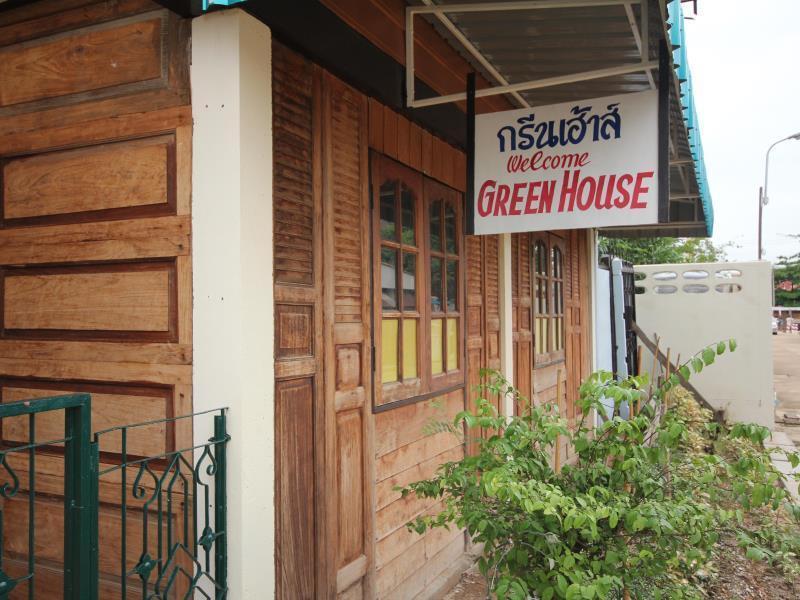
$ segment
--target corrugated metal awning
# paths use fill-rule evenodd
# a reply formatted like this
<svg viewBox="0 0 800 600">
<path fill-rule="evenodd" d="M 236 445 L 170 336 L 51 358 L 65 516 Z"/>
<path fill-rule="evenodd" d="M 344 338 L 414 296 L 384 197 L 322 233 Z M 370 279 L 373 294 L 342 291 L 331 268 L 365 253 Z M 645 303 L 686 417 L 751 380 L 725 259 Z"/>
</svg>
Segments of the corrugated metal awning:
<svg viewBox="0 0 800 600">
<path fill-rule="evenodd" d="M 658 83 L 657 57 L 660 40 L 666 39 L 671 50 L 671 40 L 683 26 L 679 0 L 673 0 L 672 21 L 681 23 L 670 31 L 666 4 L 657 0 L 551 0 L 511 1 L 459 0 L 455 2 L 416 0 L 408 12 L 406 24 L 412 40 L 414 15 L 429 20 L 445 39 L 487 79 L 498 84 L 491 90 L 479 90 L 477 95 L 502 92 L 517 106 L 536 106 L 653 89 Z M 630 237 L 653 236 L 705 236 L 711 234 L 713 219 L 690 84 L 680 81 L 681 73 L 689 73 L 685 60 L 675 60 L 679 72 L 672 72 L 670 108 L 670 193 L 669 222 L 651 226 L 611 229 L 607 234 Z M 465 94 L 426 98 L 417 98 L 413 86 L 413 56 L 407 44 L 407 65 L 411 65 L 407 80 L 408 106 L 417 107 L 461 100 Z"/>
</svg>

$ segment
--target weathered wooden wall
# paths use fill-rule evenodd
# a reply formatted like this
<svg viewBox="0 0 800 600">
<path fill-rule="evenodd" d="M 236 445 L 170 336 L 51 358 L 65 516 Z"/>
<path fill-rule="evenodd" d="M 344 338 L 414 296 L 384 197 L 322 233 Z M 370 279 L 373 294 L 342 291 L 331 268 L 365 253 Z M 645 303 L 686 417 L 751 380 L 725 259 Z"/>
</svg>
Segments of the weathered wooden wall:
<svg viewBox="0 0 800 600">
<path fill-rule="evenodd" d="M 350 597 L 363 596 L 373 543 L 371 467 L 370 340 L 368 245 L 367 99 L 295 53 L 276 43 L 273 54 L 275 171 L 276 402 L 276 452 L 281 458 L 277 475 L 277 516 L 279 595 L 284 598 L 329 597 L 346 592 Z"/>
<path fill-rule="evenodd" d="M 435 503 L 410 496 L 403 498 L 393 488 L 431 476 L 440 464 L 463 457 L 464 445 L 450 433 L 425 433 L 425 425 L 435 420 L 448 420 L 465 407 L 466 395 L 473 400 L 478 397 L 471 384 L 479 382 L 480 368 L 499 366 L 498 236 L 466 238 L 466 354 L 467 366 L 464 389 L 416 403 L 375 414 L 376 556 L 376 598 L 412 598 L 434 587 L 439 578 L 446 578 L 465 550 L 464 533 L 459 531 L 434 531 L 421 536 L 407 531 L 405 524 L 417 515 L 437 510 Z M 370 103 L 370 148 L 463 192 L 466 181 L 466 162 L 464 154 L 371 98 Z"/>
<path fill-rule="evenodd" d="M 464 555 L 464 532 L 437 532 L 421 536 L 406 531 L 405 522 L 435 506 L 412 497 L 404 499 L 392 488 L 432 474 L 439 463 L 463 456 L 463 443 L 449 434 L 425 435 L 424 427 L 432 418 L 449 419 L 465 406 L 465 390 L 373 415 L 372 394 L 369 219 L 368 150 L 379 152 L 463 192 L 466 171 L 464 154 L 401 116 L 361 94 L 277 42 L 273 46 L 275 160 L 276 420 L 276 451 L 281 458 L 277 479 L 277 516 L 279 591 L 280 597 L 410 598 L 431 588 Z M 499 366 L 498 239 L 492 236 L 467 240 L 467 379 L 476 381 L 481 366 Z"/>
<path fill-rule="evenodd" d="M 92 393 L 94 429 L 190 413 L 192 405 L 192 308 L 190 243 L 191 127 L 188 72 L 189 24 L 150 1 L 46 0 L 0 13 L 0 402 L 79 391 Z M 62 457 L 56 448 L 37 457 L 37 557 L 48 562 L 37 570 L 36 597 L 60 597 L 63 542 Z M 119 482 L 104 478 L 101 482 L 101 598 L 118 597 L 119 587 L 113 583 L 120 560 Z M 12 556 L 3 568 L 15 574 L 27 549 L 27 480 L 19 496 L 5 502 L 4 550 Z M 191 425 L 145 427 L 128 439 L 128 451 L 151 455 L 191 443 Z M 141 554 L 141 512 L 132 500 L 129 515 L 128 557 L 131 569 Z M 52 415 L 38 420 L 37 438 L 43 440 L 63 437 L 63 419 Z M 3 443 L 28 442 L 27 424 L 7 418 L 2 429 Z M 119 460 L 118 438 L 101 448 L 103 462 Z M 15 457 L 14 468 L 26 470 L 25 459 Z M 28 593 L 23 584 L 15 592 Z"/>
</svg>

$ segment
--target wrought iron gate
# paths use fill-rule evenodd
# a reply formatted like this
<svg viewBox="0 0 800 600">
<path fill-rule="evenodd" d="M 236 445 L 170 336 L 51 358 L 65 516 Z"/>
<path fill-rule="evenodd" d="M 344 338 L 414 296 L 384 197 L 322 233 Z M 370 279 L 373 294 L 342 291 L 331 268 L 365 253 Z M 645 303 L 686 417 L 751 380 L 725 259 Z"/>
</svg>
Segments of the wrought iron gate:
<svg viewBox="0 0 800 600">
<path fill-rule="evenodd" d="M 37 592 L 36 487 L 37 452 L 63 456 L 63 505 L 64 509 L 63 600 L 98 600 L 100 582 L 99 561 L 109 564 L 108 552 L 120 561 L 116 577 L 103 579 L 103 598 L 111 594 L 124 600 L 133 596 L 147 600 L 201 597 L 222 600 L 227 596 L 226 447 L 230 438 L 226 430 L 226 409 L 216 410 L 122 426 L 91 433 L 91 399 L 89 394 L 73 394 L 0 404 L 0 427 L 10 419 L 25 420 L 28 443 L 3 442 L 0 448 L 0 558 L 0 600 L 52 598 L 52 592 Z M 188 426 L 190 432 L 204 417 L 213 419 L 213 434 L 208 441 L 179 448 L 170 447 L 150 457 L 128 451 L 131 433 L 141 428 Z M 27 539 L 12 539 L 4 523 L 8 502 L 24 502 L 27 497 Z M 36 416 L 57 411 L 64 413 L 64 438 L 39 441 L 36 432 Z M 118 490 L 110 509 L 107 497 L 103 512 L 119 518 L 119 544 L 100 544 L 99 528 L 115 536 L 112 525 L 100 516 L 100 485 L 108 497 Z M 14 568 L 6 567 L 6 547 L 9 542 L 15 547 Z M 115 437 L 113 457 L 103 452 L 103 443 Z M 132 530 L 129 514 L 135 510 L 142 531 Z M 21 538 L 19 523 L 15 523 L 13 538 Z M 21 462 L 27 462 L 23 472 L 17 472 Z"/>
</svg>

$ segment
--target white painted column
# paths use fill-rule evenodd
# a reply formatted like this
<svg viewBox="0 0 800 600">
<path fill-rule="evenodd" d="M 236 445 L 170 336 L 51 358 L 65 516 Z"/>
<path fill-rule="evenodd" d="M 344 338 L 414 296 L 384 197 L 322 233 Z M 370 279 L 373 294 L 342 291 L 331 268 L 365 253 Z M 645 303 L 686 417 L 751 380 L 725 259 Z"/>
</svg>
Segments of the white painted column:
<svg viewBox="0 0 800 600">
<path fill-rule="evenodd" d="M 228 425 L 231 440 L 228 453 L 228 561 L 230 598 L 266 598 L 274 596 L 274 420 L 272 188 L 271 42 L 269 29 L 240 9 L 210 13 L 192 20 L 192 45 L 191 86 L 193 118 L 192 207 L 194 410 L 198 411 L 226 405 L 230 407 Z M 209 431 L 195 428 L 196 443 L 208 438 Z"/>
<path fill-rule="evenodd" d="M 512 285 L 511 233 L 499 234 L 499 286 L 500 298 L 499 302 L 500 316 L 500 351 L 501 371 L 510 384 L 514 385 L 513 321 Z M 514 398 L 506 397 L 504 409 L 506 415 L 514 415 Z"/>
</svg>

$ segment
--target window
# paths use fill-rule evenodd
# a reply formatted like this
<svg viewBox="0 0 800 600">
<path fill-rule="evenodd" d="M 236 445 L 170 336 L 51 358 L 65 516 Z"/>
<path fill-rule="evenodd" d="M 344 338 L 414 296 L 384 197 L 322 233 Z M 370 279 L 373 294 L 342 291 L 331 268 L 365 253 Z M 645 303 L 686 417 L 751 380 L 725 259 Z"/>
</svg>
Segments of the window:
<svg viewBox="0 0 800 600">
<path fill-rule="evenodd" d="M 565 332 L 564 273 L 564 252 L 559 238 L 551 235 L 534 240 L 532 261 L 533 271 L 533 301 L 535 365 L 539 366 L 564 359 Z"/>
<path fill-rule="evenodd" d="M 376 407 L 420 399 L 455 386 L 463 385 L 462 348 L 463 249 L 461 215 L 462 196 L 455 191 L 383 156 L 372 155 L 374 290 L 375 403 Z"/>
<path fill-rule="evenodd" d="M 381 322 L 382 344 L 381 362 L 382 383 L 416 379 L 418 374 L 417 337 L 419 317 L 417 302 L 417 278 L 418 250 L 416 216 L 418 189 L 414 189 L 408 182 L 398 178 L 390 178 L 381 183 L 379 194 L 380 260 L 381 306 L 383 317 Z"/>
</svg>

